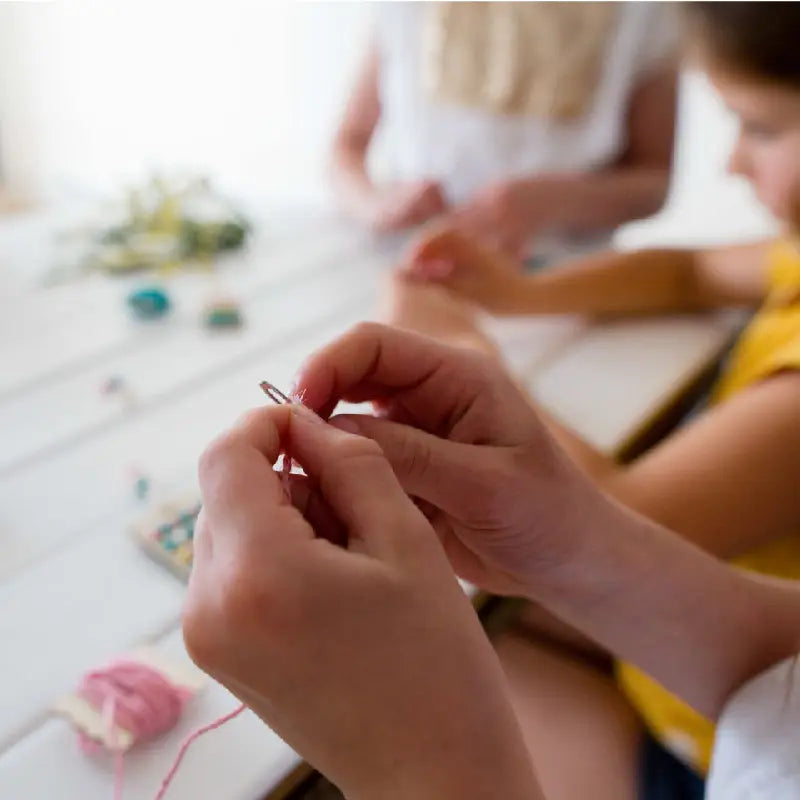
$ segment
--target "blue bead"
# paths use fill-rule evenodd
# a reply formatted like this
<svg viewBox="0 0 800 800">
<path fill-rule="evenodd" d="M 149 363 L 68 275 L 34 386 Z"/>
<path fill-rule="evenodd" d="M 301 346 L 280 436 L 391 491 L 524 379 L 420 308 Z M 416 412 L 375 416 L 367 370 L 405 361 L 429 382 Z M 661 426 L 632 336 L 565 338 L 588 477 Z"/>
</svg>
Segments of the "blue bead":
<svg viewBox="0 0 800 800">
<path fill-rule="evenodd" d="M 171 305 L 169 298 L 165 291 L 158 287 L 153 286 L 136 290 L 130 293 L 127 299 L 127 303 L 135 315 L 143 319 L 151 319 L 160 317 L 167 313 Z"/>
<path fill-rule="evenodd" d="M 140 477 L 135 480 L 134 488 L 135 496 L 140 500 L 146 499 L 149 493 L 150 485 L 149 480 L 145 477 Z"/>
</svg>

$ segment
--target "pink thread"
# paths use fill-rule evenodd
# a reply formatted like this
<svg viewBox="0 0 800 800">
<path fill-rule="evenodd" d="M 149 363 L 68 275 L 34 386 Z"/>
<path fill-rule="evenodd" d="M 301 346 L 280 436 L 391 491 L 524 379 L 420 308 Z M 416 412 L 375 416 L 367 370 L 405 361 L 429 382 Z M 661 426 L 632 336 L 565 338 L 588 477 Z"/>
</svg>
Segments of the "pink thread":
<svg viewBox="0 0 800 800">
<path fill-rule="evenodd" d="M 217 729 L 242 713 L 246 709 L 246 705 L 242 703 L 232 711 L 222 716 L 210 723 L 197 729 L 186 737 L 180 747 L 177 755 L 169 771 L 163 780 L 154 800 L 162 800 L 168 788 L 176 774 L 185 755 L 192 743 L 207 732 Z"/>
<path fill-rule="evenodd" d="M 120 660 L 103 669 L 93 671 L 84 676 L 76 692 L 101 713 L 106 727 L 106 740 L 110 749 L 114 754 L 114 800 L 121 800 L 123 788 L 124 750 L 114 739 L 113 732 L 116 726 L 131 733 L 134 743 L 155 737 L 173 728 L 178 720 L 185 704 L 193 695 L 189 690 L 175 685 L 155 669 L 136 661 Z M 196 730 L 185 738 L 174 761 L 155 796 L 155 800 L 162 800 L 191 744 L 202 735 L 223 725 L 243 712 L 247 706 L 241 704 L 231 712 Z M 79 735 L 80 744 L 85 751 L 92 752 L 102 749 L 102 745 L 81 731 Z"/>
</svg>

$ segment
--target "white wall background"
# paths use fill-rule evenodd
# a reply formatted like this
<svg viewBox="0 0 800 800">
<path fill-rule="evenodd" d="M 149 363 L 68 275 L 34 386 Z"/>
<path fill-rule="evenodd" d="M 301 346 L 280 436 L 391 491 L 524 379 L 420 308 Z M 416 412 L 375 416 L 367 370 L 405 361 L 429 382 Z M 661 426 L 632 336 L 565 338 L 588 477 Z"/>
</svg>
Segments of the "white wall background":
<svg viewBox="0 0 800 800">
<path fill-rule="evenodd" d="M 139 179 L 151 168 L 198 168 L 211 174 L 230 191 L 258 198 L 279 198 L 284 202 L 318 200 L 326 195 L 321 178 L 327 143 L 367 35 L 373 7 L 368 3 L 299 3 L 256 0 L 59 0 L 46 4 L 0 3 L 0 139 L 7 180 L 29 195 L 61 200 Z M 673 202 L 657 224 L 666 229 L 703 225 L 705 230 L 749 236 L 769 225 L 744 186 L 723 176 L 724 160 L 736 127 L 702 80 L 692 75 L 685 85 Z M 632 227 L 625 237 L 633 243 L 653 235 L 652 223 Z"/>
<path fill-rule="evenodd" d="M 317 196 L 325 145 L 368 29 L 369 11 L 360 3 L 306 4 L 260 0 L 62 0 L 44 5 L 0 3 L 0 125 L 10 177 L 28 191 L 49 196 L 111 185 L 121 177 L 138 176 L 149 167 L 198 167 L 211 172 L 234 190 L 259 195 Z"/>
</svg>

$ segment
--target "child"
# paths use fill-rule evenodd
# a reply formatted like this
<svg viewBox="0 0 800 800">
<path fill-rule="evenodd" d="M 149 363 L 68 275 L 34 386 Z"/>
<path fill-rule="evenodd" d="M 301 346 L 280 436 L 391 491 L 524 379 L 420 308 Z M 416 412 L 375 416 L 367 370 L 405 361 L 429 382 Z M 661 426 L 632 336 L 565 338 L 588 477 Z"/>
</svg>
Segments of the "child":
<svg viewBox="0 0 800 800">
<path fill-rule="evenodd" d="M 794 579 L 800 579 L 800 495 L 797 491 L 800 459 L 800 254 L 795 236 L 800 217 L 800 56 L 795 40 L 800 24 L 798 3 L 686 3 L 690 49 L 699 57 L 721 95 L 740 120 L 740 134 L 730 160 L 730 170 L 747 178 L 764 204 L 786 224 L 786 235 L 777 241 L 711 250 L 649 250 L 627 254 L 604 254 L 528 277 L 509 258 L 488 250 L 454 230 L 436 230 L 423 239 L 412 254 L 408 277 L 436 282 L 460 296 L 498 313 L 536 313 L 635 314 L 762 306 L 743 334 L 716 390 L 709 411 L 628 466 L 617 466 L 571 433 L 554 425 L 563 444 L 608 493 L 708 550 L 754 571 Z M 656 785 L 649 788 L 672 798 L 680 785 L 699 798 L 711 750 L 713 727 L 636 670 L 624 665 L 619 668 L 620 686 L 659 744 L 648 743 L 648 764 L 658 764 Z M 513 681 L 523 686 L 534 670 L 544 675 L 543 662 L 518 648 L 501 649 Z M 577 684 L 566 686 L 568 669 L 552 666 L 547 692 L 571 693 Z M 405 325 L 405 305 L 426 292 L 425 286 L 404 285 L 395 320 Z M 581 700 L 572 707 L 578 728 L 582 707 L 593 707 L 587 699 L 600 685 L 580 683 Z M 552 735 L 530 713 L 528 739 Z M 631 747 L 630 727 L 627 719 L 620 723 L 619 752 Z M 551 786 L 564 787 L 575 778 L 562 772 L 553 776 Z M 624 789 L 606 794 L 598 787 L 592 797 L 620 797 Z M 456 333 L 463 341 L 468 335 L 462 314 Z M 689 770 L 668 758 L 663 747 L 679 757 Z M 618 762 L 626 766 L 634 762 L 618 752 Z M 472 329 L 473 339 L 483 348 L 477 328 Z M 564 797 L 582 796 L 563 787 Z M 625 711 L 618 706 L 615 719 L 623 719 Z M 528 711 L 537 704 L 527 697 Z"/>
</svg>

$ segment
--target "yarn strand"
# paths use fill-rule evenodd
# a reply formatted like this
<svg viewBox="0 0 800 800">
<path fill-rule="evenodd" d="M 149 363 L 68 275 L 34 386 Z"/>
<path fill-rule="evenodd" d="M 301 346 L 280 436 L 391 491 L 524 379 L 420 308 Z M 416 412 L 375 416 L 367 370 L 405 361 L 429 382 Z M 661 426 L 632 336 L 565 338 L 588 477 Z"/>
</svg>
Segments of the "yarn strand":
<svg viewBox="0 0 800 800">
<path fill-rule="evenodd" d="M 117 750 L 114 755 L 114 800 L 122 800 L 124 782 L 124 754 L 122 750 Z"/>
<path fill-rule="evenodd" d="M 186 737 L 181 745 L 174 761 L 155 796 L 154 800 L 163 800 L 165 794 L 176 774 L 186 753 L 193 742 L 205 734 L 222 726 L 239 715 L 246 710 L 247 706 L 243 703 L 232 711 L 197 729 Z"/>
</svg>

